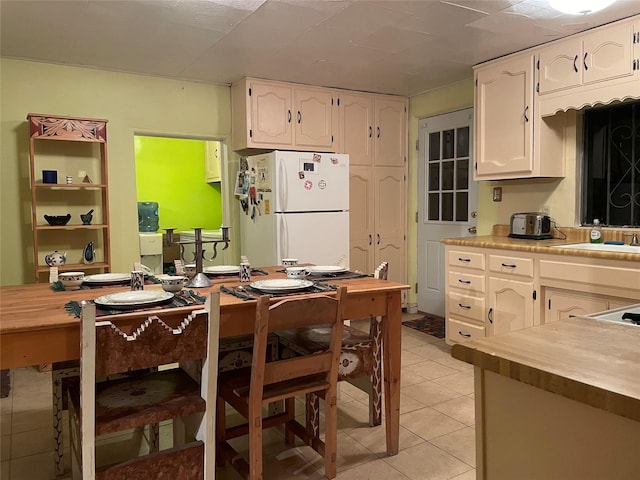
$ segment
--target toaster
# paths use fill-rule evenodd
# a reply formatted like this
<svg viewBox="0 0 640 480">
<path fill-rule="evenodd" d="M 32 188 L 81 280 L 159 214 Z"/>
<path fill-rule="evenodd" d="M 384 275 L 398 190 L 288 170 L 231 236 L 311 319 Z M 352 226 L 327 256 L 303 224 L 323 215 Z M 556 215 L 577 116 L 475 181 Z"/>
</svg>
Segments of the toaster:
<svg viewBox="0 0 640 480">
<path fill-rule="evenodd" d="M 511 216 L 509 237 L 515 238 L 534 239 L 539 240 L 552 238 L 551 227 L 551 219 L 548 215 L 538 212 L 527 212 L 523 213 L 516 213 Z"/>
</svg>

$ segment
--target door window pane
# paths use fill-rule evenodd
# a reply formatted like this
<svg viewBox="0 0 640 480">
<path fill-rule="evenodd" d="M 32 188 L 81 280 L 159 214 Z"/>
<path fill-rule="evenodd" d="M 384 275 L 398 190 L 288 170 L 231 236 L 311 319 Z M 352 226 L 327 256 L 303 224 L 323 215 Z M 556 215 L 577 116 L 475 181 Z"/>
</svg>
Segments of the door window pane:
<svg viewBox="0 0 640 480">
<path fill-rule="evenodd" d="M 456 221 L 462 221 L 464 222 L 468 220 L 468 192 L 456 192 L 456 204 L 455 208 L 456 214 Z"/>
<path fill-rule="evenodd" d="M 429 161 L 435 161 L 440 159 L 440 132 L 434 132 L 429 134 Z"/>
<path fill-rule="evenodd" d="M 447 130 L 442 132 L 443 146 L 442 152 L 443 150 L 442 158 L 447 159 L 454 158 L 455 132 L 452 128 L 452 130 Z"/>
<path fill-rule="evenodd" d="M 428 220 L 436 221 L 439 220 L 439 193 L 430 193 L 428 196 Z"/>
<path fill-rule="evenodd" d="M 440 176 L 439 174 L 440 170 L 440 163 L 432 163 L 434 164 L 429 164 L 429 168 L 428 173 L 429 176 L 428 181 L 428 191 L 435 191 L 439 190 Z"/>
<path fill-rule="evenodd" d="M 442 193 L 442 221 L 453 221 L 454 216 L 453 213 L 453 193 Z"/>
<path fill-rule="evenodd" d="M 469 164 L 469 160 L 456 160 L 456 190 L 463 190 L 468 189 L 469 185 L 469 170 L 468 172 Z"/>
<path fill-rule="evenodd" d="M 463 128 L 458 128 L 456 134 L 456 143 L 457 157 L 469 157 L 469 127 L 465 127 Z"/>
<path fill-rule="evenodd" d="M 449 161 L 447 162 L 442 162 L 442 190 L 454 190 L 454 161 Z"/>
</svg>

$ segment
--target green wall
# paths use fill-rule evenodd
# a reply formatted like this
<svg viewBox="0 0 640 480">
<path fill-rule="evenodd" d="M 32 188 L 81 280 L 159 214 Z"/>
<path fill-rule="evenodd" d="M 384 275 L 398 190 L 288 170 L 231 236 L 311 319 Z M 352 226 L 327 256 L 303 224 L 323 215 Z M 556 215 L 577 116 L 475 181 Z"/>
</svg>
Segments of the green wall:
<svg viewBox="0 0 640 480">
<path fill-rule="evenodd" d="M 197 140 L 140 136 L 136 135 L 134 141 L 135 151 L 137 202 L 157 202 L 159 206 L 159 229 L 174 228 L 181 231 L 198 227 L 209 230 L 219 228 L 222 223 L 222 204 L 220 183 L 205 183 L 205 141 Z"/>
</svg>

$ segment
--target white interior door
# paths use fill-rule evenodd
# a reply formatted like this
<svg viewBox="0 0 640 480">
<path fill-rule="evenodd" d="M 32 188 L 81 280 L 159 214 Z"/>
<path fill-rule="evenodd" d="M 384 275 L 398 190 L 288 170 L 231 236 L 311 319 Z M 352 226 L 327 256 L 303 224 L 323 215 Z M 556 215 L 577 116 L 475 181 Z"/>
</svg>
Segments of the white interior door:
<svg viewBox="0 0 640 480">
<path fill-rule="evenodd" d="M 419 311 L 444 316 L 446 274 L 445 270 L 444 247 L 439 241 L 443 238 L 475 235 L 477 202 L 477 182 L 472 182 L 473 148 L 472 128 L 473 110 L 472 108 L 419 120 L 418 219 L 417 241 L 418 245 L 418 289 L 417 298 Z"/>
</svg>

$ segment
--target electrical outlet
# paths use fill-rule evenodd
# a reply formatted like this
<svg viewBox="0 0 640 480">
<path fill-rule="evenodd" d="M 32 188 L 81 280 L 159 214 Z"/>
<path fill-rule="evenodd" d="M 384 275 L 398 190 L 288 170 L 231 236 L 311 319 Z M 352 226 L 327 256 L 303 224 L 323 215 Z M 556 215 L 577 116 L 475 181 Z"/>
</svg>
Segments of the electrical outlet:
<svg viewBox="0 0 640 480">
<path fill-rule="evenodd" d="M 493 190 L 493 201 L 496 202 L 501 202 L 502 200 L 502 188 L 500 187 L 494 187 Z"/>
</svg>

